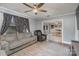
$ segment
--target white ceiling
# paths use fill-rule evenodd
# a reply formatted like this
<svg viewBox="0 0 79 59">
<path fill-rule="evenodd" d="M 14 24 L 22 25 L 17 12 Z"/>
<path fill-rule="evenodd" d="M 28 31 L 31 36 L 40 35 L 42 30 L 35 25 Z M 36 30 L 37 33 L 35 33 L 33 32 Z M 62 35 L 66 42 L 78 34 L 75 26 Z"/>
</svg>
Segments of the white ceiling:
<svg viewBox="0 0 79 59">
<path fill-rule="evenodd" d="M 56 16 L 66 14 L 75 12 L 76 9 L 78 5 L 78 3 L 46 3 L 40 8 L 43 9 L 47 10 L 47 13 L 45 13 L 39 12 L 38 15 L 36 15 L 32 12 L 25 13 L 29 16 L 29 18 L 35 19 L 39 19 L 37 20 L 42 19 L 48 19 L 52 17 L 52 16 Z M 24 13 L 24 11 L 31 10 L 30 8 L 20 3 L 0 3 L 0 6 L 4 7 L 17 11 L 21 13 Z M 27 3 L 32 6 L 34 4 L 31 3 Z M 49 17 L 48 18 L 48 16 L 49 16 Z"/>
</svg>

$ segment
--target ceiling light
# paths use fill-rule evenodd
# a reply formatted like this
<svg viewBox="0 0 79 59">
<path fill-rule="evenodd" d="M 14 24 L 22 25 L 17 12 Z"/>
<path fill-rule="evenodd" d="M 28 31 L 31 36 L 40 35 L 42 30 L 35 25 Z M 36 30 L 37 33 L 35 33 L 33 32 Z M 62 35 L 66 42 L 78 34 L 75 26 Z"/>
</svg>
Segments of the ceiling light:
<svg viewBox="0 0 79 59">
<path fill-rule="evenodd" d="M 39 11 L 37 9 L 33 9 L 33 12 L 37 13 Z"/>
</svg>

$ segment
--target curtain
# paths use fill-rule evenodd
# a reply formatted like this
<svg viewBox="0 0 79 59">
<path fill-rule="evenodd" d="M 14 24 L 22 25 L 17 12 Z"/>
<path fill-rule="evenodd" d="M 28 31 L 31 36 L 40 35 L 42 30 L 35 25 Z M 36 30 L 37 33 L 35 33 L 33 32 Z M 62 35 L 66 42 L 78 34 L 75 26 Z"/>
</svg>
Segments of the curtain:
<svg viewBox="0 0 79 59">
<path fill-rule="evenodd" d="M 16 24 L 16 29 L 18 32 L 22 32 L 20 28 L 21 28 L 21 22 L 18 16 L 14 16 L 15 26 Z"/>
<path fill-rule="evenodd" d="M 24 23 L 26 31 L 27 29 L 29 33 L 30 32 L 29 21 L 26 17 L 24 20 L 25 23 Z"/>
<path fill-rule="evenodd" d="M 11 21 L 12 15 L 5 13 L 3 15 L 4 20 L 3 18 L 3 22 L 0 34 L 3 35 L 6 31 L 7 30 L 9 25 Z"/>
<path fill-rule="evenodd" d="M 27 28 L 29 32 L 30 30 L 29 31 L 29 26 L 28 21 L 29 23 L 28 19 L 22 17 L 14 16 L 14 19 L 17 31 L 20 33 L 27 31 L 26 30 Z"/>
</svg>

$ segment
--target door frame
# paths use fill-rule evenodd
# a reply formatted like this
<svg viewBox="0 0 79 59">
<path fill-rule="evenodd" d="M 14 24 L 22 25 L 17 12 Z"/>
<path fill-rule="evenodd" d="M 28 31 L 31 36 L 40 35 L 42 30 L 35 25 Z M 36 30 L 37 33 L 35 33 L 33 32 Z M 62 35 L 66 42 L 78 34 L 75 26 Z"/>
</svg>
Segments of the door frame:
<svg viewBox="0 0 79 59">
<path fill-rule="evenodd" d="M 56 20 L 61 21 L 62 21 L 62 42 L 60 43 L 64 43 L 64 35 L 63 31 L 64 25 L 63 27 L 64 22 L 63 24 L 63 19 L 53 19 L 51 20 L 44 20 L 42 23 L 42 31 L 44 34 L 43 27 L 43 26 L 45 22 L 49 22 L 58 21 Z"/>
</svg>

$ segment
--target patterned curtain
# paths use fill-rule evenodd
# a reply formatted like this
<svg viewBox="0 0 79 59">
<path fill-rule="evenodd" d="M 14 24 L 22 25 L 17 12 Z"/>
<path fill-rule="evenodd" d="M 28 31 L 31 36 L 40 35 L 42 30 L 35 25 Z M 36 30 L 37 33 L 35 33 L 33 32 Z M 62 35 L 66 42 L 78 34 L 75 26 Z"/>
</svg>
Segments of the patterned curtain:
<svg viewBox="0 0 79 59">
<path fill-rule="evenodd" d="M 6 31 L 7 30 L 12 18 L 12 15 L 5 13 L 3 15 L 4 20 L 3 18 L 3 22 L 0 34 L 3 35 Z"/>
<path fill-rule="evenodd" d="M 18 16 L 14 16 L 14 19 L 17 31 L 19 32 L 23 32 L 21 30 L 21 22 Z"/>
<path fill-rule="evenodd" d="M 28 23 L 28 19 L 16 16 L 14 16 L 14 19 L 17 31 L 20 33 L 25 32 L 27 28 L 29 28 Z M 27 30 L 30 31 L 29 29 Z"/>
<path fill-rule="evenodd" d="M 24 20 L 24 22 L 25 30 L 29 30 L 27 31 L 30 32 L 29 21 L 26 17 Z"/>
</svg>

